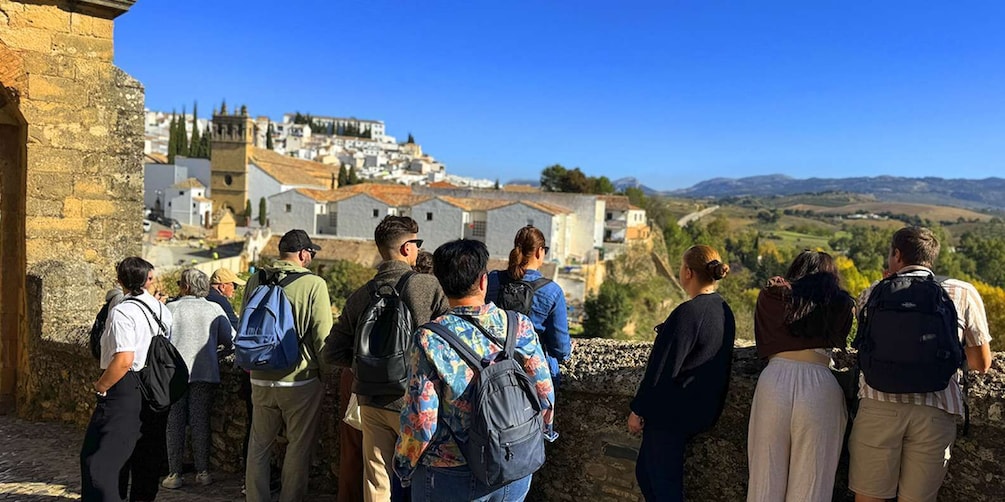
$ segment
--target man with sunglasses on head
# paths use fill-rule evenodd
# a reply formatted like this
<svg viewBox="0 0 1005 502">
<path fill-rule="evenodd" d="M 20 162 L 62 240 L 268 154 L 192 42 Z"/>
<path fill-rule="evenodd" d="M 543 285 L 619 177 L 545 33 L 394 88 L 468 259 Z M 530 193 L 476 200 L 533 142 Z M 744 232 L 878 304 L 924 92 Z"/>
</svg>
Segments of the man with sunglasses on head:
<svg viewBox="0 0 1005 502">
<path fill-rule="evenodd" d="M 447 312 L 449 304 L 436 278 L 431 275 L 412 272 L 423 241 L 418 238 L 418 223 L 410 217 L 388 215 L 377 226 L 374 233 L 375 243 L 383 261 L 378 265 L 376 275 L 369 283 L 350 295 L 325 347 L 324 356 L 326 363 L 352 369 L 360 374 L 343 371 L 340 387 L 340 416 L 344 415 L 350 391 L 357 394 L 362 424 L 362 435 L 340 422 L 340 445 L 339 501 L 360 500 L 358 495 L 362 489 L 362 500 L 369 502 L 384 502 L 391 500 L 392 486 L 397 493 L 402 488 L 393 478 L 393 458 L 400 427 L 400 413 L 404 404 L 405 380 L 380 382 L 366 377 L 354 363 L 357 359 L 357 343 L 362 335 L 374 340 L 401 339 L 399 335 L 405 335 L 405 343 L 410 343 L 411 335 L 415 328 Z M 412 322 L 408 329 L 389 327 L 398 323 L 366 323 L 375 315 L 374 302 L 377 295 L 396 295 L 407 308 Z M 394 333 L 376 333 L 380 329 L 394 329 Z M 396 365 L 400 361 L 392 360 L 381 364 Z M 371 343 L 372 355 L 376 355 L 377 349 Z M 396 374 L 395 368 L 388 368 L 388 374 Z M 399 371 L 406 371 L 403 359 Z M 352 446 L 361 443 L 362 452 Z M 373 327 L 371 331 L 364 329 L 367 324 Z M 372 374 L 372 367 L 364 368 Z"/>
<path fill-rule="evenodd" d="M 322 370 L 320 354 L 333 322 L 327 285 L 323 279 L 311 273 L 308 267 L 320 247 L 312 242 L 305 230 L 295 229 L 286 233 L 279 242 L 280 258 L 270 267 L 263 267 L 264 272 L 282 282 L 289 274 L 304 274 L 282 287 L 291 305 L 300 344 L 300 361 L 290 369 L 278 371 L 251 371 L 251 379 L 253 410 L 252 425 L 246 468 L 247 501 L 270 501 L 270 456 L 277 436 L 284 427 L 288 443 L 282 469 L 280 501 L 300 501 L 306 498 L 311 454 L 317 440 L 324 387 L 319 378 Z M 258 273 L 248 278 L 242 310 L 260 280 Z"/>
</svg>

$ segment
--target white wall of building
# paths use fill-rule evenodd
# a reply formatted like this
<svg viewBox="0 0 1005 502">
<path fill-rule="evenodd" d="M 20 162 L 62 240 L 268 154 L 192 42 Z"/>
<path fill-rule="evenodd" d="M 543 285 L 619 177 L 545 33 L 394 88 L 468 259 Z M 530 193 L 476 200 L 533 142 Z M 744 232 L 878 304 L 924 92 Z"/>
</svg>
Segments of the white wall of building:
<svg viewBox="0 0 1005 502">
<path fill-rule="evenodd" d="M 175 160 L 176 165 L 187 167 L 187 177 L 192 177 L 197 179 L 206 187 L 206 197 L 212 196 L 209 188 L 211 185 L 211 168 L 209 159 L 191 158 L 177 156 Z"/>
<path fill-rule="evenodd" d="M 144 203 L 145 207 L 153 209 L 157 207 L 156 202 L 160 196 L 162 210 L 167 210 L 167 201 L 171 199 L 169 188 L 174 185 L 188 178 L 188 172 L 187 167 L 169 164 L 161 164 L 151 163 L 144 165 Z"/>
<path fill-rule="evenodd" d="M 485 243 L 492 257 L 506 259 L 513 247 L 513 240 L 519 229 L 529 224 L 533 225 L 542 231 L 548 243 L 555 239 L 552 215 L 521 203 L 516 203 L 487 211 Z"/>
<path fill-rule="evenodd" d="M 464 210 L 441 200 L 436 198 L 414 205 L 410 208 L 410 216 L 419 224 L 419 237 L 425 241 L 423 247 L 430 251 L 447 242 L 464 237 L 464 227 L 465 223 Z"/>
<path fill-rule="evenodd" d="M 318 235 L 316 215 L 324 208 L 324 204 L 319 204 L 312 199 L 294 190 L 288 190 L 268 197 L 267 202 L 269 209 L 269 227 L 273 233 L 283 234 L 292 229 L 303 229 L 310 235 Z"/>
<path fill-rule="evenodd" d="M 348 238 L 372 239 L 374 230 L 380 221 L 387 215 L 395 212 L 395 208 L 366 194 L 360 194 L 337 202 L 338 236 Z"/>
<path fill-rule="evenodd" d="M 197 198 L 205 198 L 205 188 L 169 188 L 167 193 L 170 195 L 169 204 L 165 212 L 170 217 L 185 225 L 201 225 L 203 214 L 207 211 L 211 211 L 212 207 L 211 203 L 201 202 L 194 199 Z"/>
</svg>

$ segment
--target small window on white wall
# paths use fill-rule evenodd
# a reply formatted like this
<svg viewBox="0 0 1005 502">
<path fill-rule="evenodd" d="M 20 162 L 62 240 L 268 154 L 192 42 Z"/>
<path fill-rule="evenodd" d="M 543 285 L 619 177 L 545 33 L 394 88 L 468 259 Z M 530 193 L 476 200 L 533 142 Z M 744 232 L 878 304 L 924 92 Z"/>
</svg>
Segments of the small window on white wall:
<svg viewBox="0 0 1005 502">
<path fill-rule="evenodd" d="M 433 213 L 431 212 L 426 212 L 426 221 L 433 221 Z"/>
<path fill-rule="evenodd" d="M 380 217 L 379 216 L 379 209 L 373 209 L 372 214 L 374 218 Z"/>
<path fill-rule="evenodd" d="M 292 205 L 290 204 L 285 204 L 285 211 L 286 213 L 290 213 L 292 210 Z"/>
</svg>

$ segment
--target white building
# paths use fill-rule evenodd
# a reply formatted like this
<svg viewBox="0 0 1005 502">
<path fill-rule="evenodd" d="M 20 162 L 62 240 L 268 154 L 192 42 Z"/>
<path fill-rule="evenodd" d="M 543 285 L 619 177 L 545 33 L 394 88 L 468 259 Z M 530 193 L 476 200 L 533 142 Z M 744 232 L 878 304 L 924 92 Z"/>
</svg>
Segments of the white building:
<svg viewBox="0 0 1005 502">
<path fill-rule="evenodd" d="M 206 187 L 195 178 L 189 178 L 170 187 L 165 195 L 168 200 L 165 212 L 170 217 L 185 225 L 193 225 L 198 226 L 210 221 L 212 212 L 212 202 L 206 195 Z"/>
<path fill-rule="evenodd" d="M 513 247 L 513 240 L 519 230 L 528 225 L 532 225 L 540 230 L 544 235 L 546 244 L 550 249 L 547 261 L 565 262 L 569 254 L 569 245 L 575 225 L 574 214 L 570 209 L 551 204 L 523 200 L 525 201 L 510 202 L 505 205 L 489 210 L 487 214 L 485 242 L 491 256 L 508 256 Z"/>
<path fill-rule="evenodd" d="M 273 195 L 268 198 L 268 204 L 271 209 L 269 214 L 270 228 L 274 233 L 282 234 L 296 228 L 304 229 L 310 236 L 321 235 L 335 235 L 337 226 L 337 206 L 336 202 L 353 195 L 348 193 L 328 190 L 315 190 L 299 188 Z"/>
</svg>

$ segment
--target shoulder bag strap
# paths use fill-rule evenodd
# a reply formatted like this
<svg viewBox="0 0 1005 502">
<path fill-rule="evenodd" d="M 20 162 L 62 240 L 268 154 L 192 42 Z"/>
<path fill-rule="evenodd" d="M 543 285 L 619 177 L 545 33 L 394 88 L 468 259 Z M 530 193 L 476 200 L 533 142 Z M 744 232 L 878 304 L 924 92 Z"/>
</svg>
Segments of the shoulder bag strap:
<svg viewBox="0 0 1005 502">
<path fill-rule="evenodd" d="M 398 295 L 401 296 L 403 291 L 409 280 L 416 272 L 412 271 L 408 271 L 399 279 L 394 287 L 395 290 Z"/>
<path fill-rule="evenodd" d="M 421 326 L 421 328 L 426 328 L 440 336 L 450 347 L 454 349 L 463 360 L 477 373 L 482 369 L 481 357 L 477 354 L 465 343 L 456 336 L 451 330 L 439 323 L 430 322 Z"/>
<path fill-rule="evenodd" d="M 123 302 L 130 301 L 140 304 L 158 324 L 160 331 L 159 333 L 155 333 L 155 335 L 160 334 L 167 336 L 168 332 L 167 328 L 163 323 L 160 318 L 146 303 L 139 299 L 135 297 L 126 298 Z M 150 318 L 148 317 L 148 323 L 150 322 Z M 151 331 L 153 331 L 153 328 L 151 324 Z M 143 316 L 147 317 L 146 312 Z"/>
<path fill-rule="evenodd" d="M 519 318 L 515 311 L 505 311 L 507 319 L 507 329 L 506 338 L 504 346 L 504 352 L 508 358 L 512 358 L 513 356 L 516 344 L 516 340 L 519 334 L 518 330 L 519 324 Z"/>
<path fill-rule="evenodd" d="M 278 282 L 278 286 L 282 288 L 286 287 L 296 280 L 306 275 L 311 275 L 307 272 L 294 272 L 286 275 L 282 280 Z"/>
<path fill-rule="evenodd" d="M 552 281 L 545 277 L 541 277 L 531 282 L 531 285 L 534 292 L 536 292 L 543 287 Z"/>
</svg>

